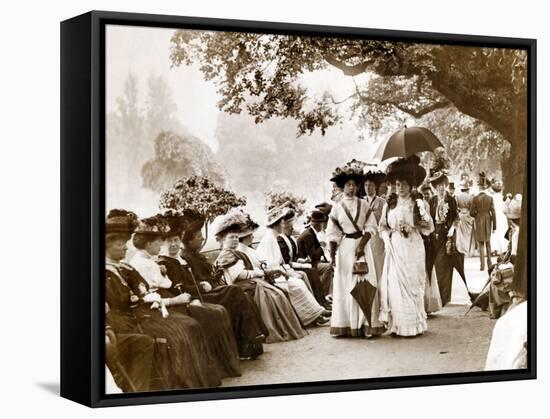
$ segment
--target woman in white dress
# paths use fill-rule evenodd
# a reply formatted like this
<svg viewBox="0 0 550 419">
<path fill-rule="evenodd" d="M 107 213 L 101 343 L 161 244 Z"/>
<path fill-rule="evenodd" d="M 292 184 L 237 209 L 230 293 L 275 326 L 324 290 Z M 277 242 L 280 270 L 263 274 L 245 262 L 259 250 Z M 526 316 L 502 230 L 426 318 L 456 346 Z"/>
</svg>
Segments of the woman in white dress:
<svg viewBox="0 0 550 419">
<path fill-rule="evenodd" d="M 385 245 L 385 259 L 380 288 L 381 302 L 380 320 L 385 323 L 392 334 L 403 336 L 415 336 L 427 330 L 426 314 L 424 304 L 424 297 L 426 276 L 425 251 L 421 234 L 428 235 L 434 230 L 433 221 L 419 193 L 411 190 L 421 184 L 427 172 L 421 167 L 417 155 L 398 160 L 387 167 L 388 180 L 396 185 L 396 193 L 389 197 L 383 211 L 379 227 L 381 236 Z"/>
<path fill-rule="evenodd" d="M 358 282 L 362 280 L 370 282 L 375 288 L 377 283 L 375 265 L 370 247 L 365 248 L 371 236 L 377 234 L 377 228 L 374 211 L 370 211 L 366 201 L 357 197 L 357 191 L 362 182 L 363 176 L 363 168 L 352 161 L 342 168 L 337 168 L 331 179 L 343 192 L 342 199 L 334 205 L 330 213 L 326 232 L 330 247 L 331 260 L 334 267 L 333 290 L 333 302 L 330 332 L 333 337 L 363 337 L 373 334 L 368 320 L 360 306 L 350 293 Z M 368 274 L 353 274 L 354 263 L 365 258 L 369 267 Z"/>
<path fill-rule="evenodd" d="M 326 318 L 330 313 L 318 303 L 304 281 L 298 276 L 294 274 L 292 269 L 285 265 L 282 253 L 278 243 L 278 237 L 282 232 L 284 220 L 289 207 L 283 205 L 269 210 L 268 215 L 267 229 L 256 250 L 256 254 L 261 261 L 266 263 L 267 268 L 275 270 L 281 268 L 285 271 L 286 281 L 280 280 L 274 284 L 288 293 L 290 300 L 303 325 L 307 326 L 312 324 L 321 325 L 327 323 L 328 319 Z"/>
<path fill-rule="evenodd" d="M 505 205 L 502 190 L 502 183 L 499 179 L 492 180 L 491 187 L 487 191 L 493 199 L 496 219 L 496 228 L 491 235 L 491 247 L 492 251 L 501 254 L 506 252 L 508 247 L 508 241 L 505 237 L 508 229 L 508 225 L 507 218 L 504 211 L 505 209 Z"/>
</svg>

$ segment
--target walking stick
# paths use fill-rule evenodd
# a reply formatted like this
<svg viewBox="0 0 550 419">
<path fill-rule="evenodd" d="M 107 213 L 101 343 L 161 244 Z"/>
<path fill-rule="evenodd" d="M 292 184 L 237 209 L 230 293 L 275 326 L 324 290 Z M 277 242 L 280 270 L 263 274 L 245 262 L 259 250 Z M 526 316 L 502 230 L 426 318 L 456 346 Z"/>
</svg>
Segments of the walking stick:
<svg viewBox="0 0 550 419">
<path fill-rule="evenodd" d="M 483 294 L 483 293 L 491 281 L 491 276 L 489 276 L 489 278 L 476 298 L 472 303 L 472 304 L 468 310 L 464 315 L 465 316 L 471 311 Z"/>
</svg>

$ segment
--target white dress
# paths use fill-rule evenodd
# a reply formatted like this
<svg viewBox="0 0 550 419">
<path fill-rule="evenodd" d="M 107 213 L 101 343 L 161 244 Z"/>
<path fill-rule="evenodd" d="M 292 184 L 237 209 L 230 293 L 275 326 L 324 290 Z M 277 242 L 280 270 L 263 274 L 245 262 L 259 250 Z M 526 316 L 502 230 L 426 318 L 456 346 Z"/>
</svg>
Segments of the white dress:
<svg viewBox="0 0 550 419">
<path fill-rule="evenodd" d="M 422 208 L 421 215 L 426 225 L 422 228 L 414 226 L 413 217 L 414 201 L 409 198 L 398 201 L 394 209 L 388 209 L 387 203 L 384 208 L 380 222 L 380 233 L 383 239 L 390 242 L 386 248 L 384 268 L 380 287 L 381 301 L 380 320 L 388 325 L 389 331 L 401 336 L 414 336 L 422 333 L 427 330 L 427 317 L 424 304 L 424 295 L 426 286 L 425 251 L 421 234 L 428 235 L 434 230 L 433 221 L 422 201 Z M 407 237 L 401 230 L 408 231 Z"/>
<path fill-rule="evenodd" d="M 352 222 L 346 214 L 342 205 L 346 205 L 352 217 L 357 219 L 356 223 L 362 233 L 368 232 L 375 237 L 377 233 L 376 217 L 372 211 L 368 216 L 368 205 L 364 199 L 344 197 L 339 203 L 333 206 L 330 214 L 326 232 L 328 241 L 338 243 L 338 250 L 336 256 L 333 283 L 333 301 L 330 333 L 334 336 L 345 336 L 360 337 L 371 333 L 370 325 L 360 306 L 350 293 L 354 288 L 358 281 L 367 281 L 376 287 L 377 283 L 376 270 L 371 246 L 367 244 L 365 254 L 369 270 L 367 275 L 353 275 L 356 249 L 360 242 L 360 238 L 354 238 L 346 237 L 344 233 L 352 234 L 357 231 Z M 375 319 L 373 326 L 382 326 Z"/>
<path fill-rule="evenodd" d="M 302 323 L 306 326 L 312 323 L 323 313 L 324 309 L 315 299 L 311 292 L 308 289 L 304 281 L 299 277 L 291 275 L 286 281 L 280 278 L 276 281 L 276 285 L 286 291 L 287 291 L 291 302 Z M 268 228 L 265 234 L 262 238 L 256 250 L 256 254 L 259 260 L 266 263 L 268 268 L 275 269 L 284 265 L 283 257 L 277 240 L 278 234 L 272 229 Z"/>
<path fill-rule="evenodd" d="M 505 206 L 503 198 L 502 192 L 496 192 L 490 189 L 488 191 L 493 200 L 495 210 L 496 222 L 496 230 L 491 235 L 491 250 L 499 253 L 505 253 L 508 248 L 508 240 L 504 237 L 508 229 L 508 221 L 504 211 Z"/>
</svg>

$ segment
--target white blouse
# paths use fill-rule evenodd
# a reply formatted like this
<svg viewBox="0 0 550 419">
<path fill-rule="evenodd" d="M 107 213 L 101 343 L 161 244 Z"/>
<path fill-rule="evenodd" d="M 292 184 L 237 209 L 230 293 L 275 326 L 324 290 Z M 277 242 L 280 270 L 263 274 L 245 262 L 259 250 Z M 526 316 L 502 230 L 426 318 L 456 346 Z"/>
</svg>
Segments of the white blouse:
<svg viewBox="0 0 550 419">
<path fill-rule="evenodd" d="M 152 291 L 162 288 L 166 289 L 171 287 L 172 283 L 170 279 L 162 274 L 160 266 L 156 263 L 155 258 L 144 250 L 138 250 L 131 260 L 130 263 L 141 275 L 147 282 Z"/>
</svg>

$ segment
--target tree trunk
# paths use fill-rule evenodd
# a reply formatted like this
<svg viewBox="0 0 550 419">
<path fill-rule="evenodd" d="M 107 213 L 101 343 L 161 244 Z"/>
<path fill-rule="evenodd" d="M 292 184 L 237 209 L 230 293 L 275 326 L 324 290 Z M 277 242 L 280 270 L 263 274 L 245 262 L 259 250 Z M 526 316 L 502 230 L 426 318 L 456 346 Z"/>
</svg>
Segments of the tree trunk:
<svg viewBox="0 0 550 419">
<path fill-rule="evenodd" d="M 506 158 L 503 158 L 501 162 L 503 179 L 504 193 L 510 192 L 514 195 L 518 193 L 522 193 L 524 188 L 523 187 L 524 178 L 526 175 L 527 170 L 526 149 L 526 138 L 522 138 L 518 141 L 511 143 L 510 157 Z"/>
</svg>

